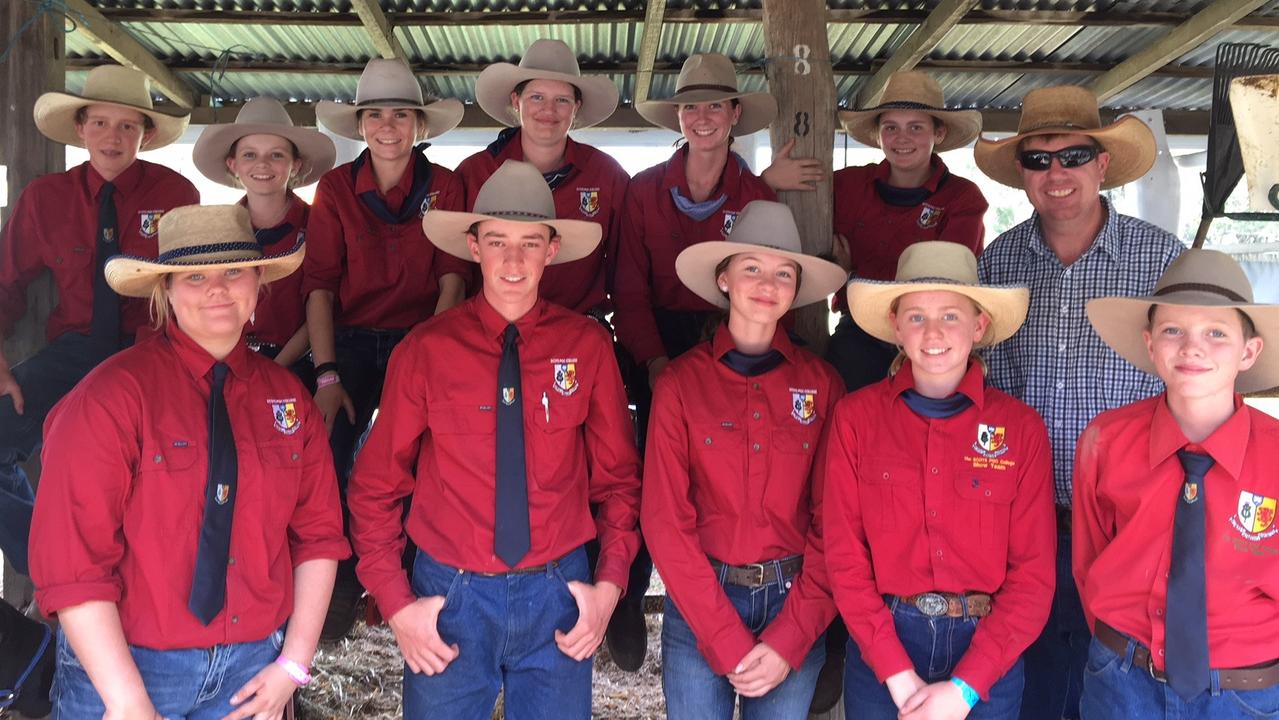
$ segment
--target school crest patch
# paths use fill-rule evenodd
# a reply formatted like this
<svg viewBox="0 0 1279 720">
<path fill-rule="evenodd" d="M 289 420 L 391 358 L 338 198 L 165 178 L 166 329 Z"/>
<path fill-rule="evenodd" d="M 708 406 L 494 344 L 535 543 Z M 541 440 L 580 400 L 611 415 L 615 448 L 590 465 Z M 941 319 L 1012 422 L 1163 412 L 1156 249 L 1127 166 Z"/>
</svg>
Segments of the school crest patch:
<svg viewBox="0 0 1279 720">
<path fill-rule="evenodd" d="M 139 211 L 139 217 L 140 221 L 139 226 L 140 232 L 143 237 L 148 238 L 155 237 L 158 231 L 158 223 L 164 211 Z"/>
<path fill-rule="evenodd" d="M 943 215 L 944 209 L 924 203 L 917 221 L 919 228 L 928 229 L 935 227 L 940 221 Z"/>
<path fill-rule="evenodd" d="M 725 211 L 723 220 L 722 231 L 723 235 L 730 235 L 734 227 L 738 212 Z"/>
<path fill-rule="evenodd" d="M 790 388 L 792 399 L 792 417 L 802 425 L 810 425 L 816 418 L 815 402 L 816 390 Z"/>
<path fill-rule="evenodd" d="M 516 389 L 513 387 L 504 387 L 501 391 L 501 398 L 504 405 L 510 406 L 516 401 Z"/>
<path fill-rule="evenodd" d="M 429 211 L 435 208 L 437 205 L 440 192 L 438 190 L 430 193 L 424 198 L 420 208 L 420 217 L 424 216 Z"/>
<path fill-rule="evenodd" d="M 579 188 L 579 211 L 584 217 L 591 218 L 595 217 L 599 213 L 600 207 L 599 188 Z"/>
<path fill-rule="evenodd" d="M 576 373 L 576 358 L 552 361 L 554 376 L 554 386 L 557 392 L 564 396 L 572 396 L 580 387 Z"/>
<path fill-rule="evenodd" d="M 220 483 L 216 485 L 215 494 L 215 500 L 218 505 L 225 505 L 230 498 L 231 492 L 230 485 Z"/>
<path fill-rule="evenodd" d="M 977 437 L 972 447 L 974 451 L 986 458 L 996 458 L 1006 453 L 1009 449 L 1005 443 L 1006 434 L 1005 427 L 979 423 L 977 427 Z"/>
<path fill-rule="evenodd" d="M 1230 520 L 1232 526 L 1245 538 L 1254 542 L 1274 536 L 1279 530 L 1275 525 L 1276 508 L 1279 503 L 1276 498 L 1260 495 L 1243 490 L 1239 495 L 1236 514 Z"/>
<path fill-rule="evenodd" d="M 281 400 L 269 400 L 268 403 L 271 407 L 275 429 L 285 435 L 291 435 L 297 432 L 300 427 L 300 420 L 297 411 L 295 398 Z"/>
</svg>

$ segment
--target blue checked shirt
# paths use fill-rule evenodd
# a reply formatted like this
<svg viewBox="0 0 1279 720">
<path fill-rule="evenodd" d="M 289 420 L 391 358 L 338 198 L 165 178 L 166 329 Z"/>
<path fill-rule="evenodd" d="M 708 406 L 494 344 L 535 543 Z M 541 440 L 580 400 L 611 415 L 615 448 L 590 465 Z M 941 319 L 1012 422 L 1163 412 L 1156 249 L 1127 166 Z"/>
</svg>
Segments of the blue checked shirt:
<svg viewBox="0 0 1279 720">
<path fill-rule="evenodd" d="M 982 253 L 977 264 L 982 284 L 1022 284 L 1030 287 L 1030 304 L 1026 322 L 1014 336 L 985 352 L 991 384 L 1032 406 L 1045 420 L 1052 446 L 1056 504 L 1071 507 L 1073 462 L 1077 438 L 1096 414 L 1160 393 L 1164 388 L 1158 378 L 1138 370 L 1109 348 L 1092 329 L 1085 314 L 1086 301 L 1102 296 L 1149 296 L 1169 263 L 1185 249 L 1176 237 L 1145 221 L 1115 213 L 1103 197 L 1108 219 L 1091 247 L 1067 268 L 1044 242 L 1037 214 L 997 237 Z"/>
</svg>

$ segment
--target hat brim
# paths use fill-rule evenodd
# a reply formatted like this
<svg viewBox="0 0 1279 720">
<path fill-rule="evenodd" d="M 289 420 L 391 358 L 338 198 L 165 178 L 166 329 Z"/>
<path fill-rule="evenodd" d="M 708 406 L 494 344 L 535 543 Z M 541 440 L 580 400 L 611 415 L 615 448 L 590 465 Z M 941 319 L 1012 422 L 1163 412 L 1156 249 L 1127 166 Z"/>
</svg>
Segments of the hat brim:
<svg viewBox="0 0 1279 720">
<path fill-rule="evenodd" d="M 379 107 L 408 108 L 424 112 L 427 119 L 427 133 L 421 139 L 432 139 L 440 136 L 456 127 L 462 120 L 465 106 L 459 101 L 452 98 L 445 98 L 423 105 L 395 104 L 358 106 L 321 99 L 315 106 L 315 113 L 318 122 L 333 133 L 349 139 L 365 142 L 365 138 L 360 134 L 356 117 L 358 111 Z"/>
<path fill-rule="evenodd" d="M 883 281 L 855 278 L 849 284 L 847 290 L 850 313 L 854 321 L 869 334 L 889 344 L 897 344 L 896 332 L 890 317 L 894 302 L 903 295 L 916 292 L 947 291 L 964 295 L 977 304 L 991 319 L 984 337 L 973 346 L 985 347 L 999 343 L 1015 334 L 1025 321 L 1029 300 L 1029 289 L 1023 286 L 999 285 L 971 285 L 949 282 L 912 281 L 908 282 Z"/>
<path fill-rule="evenodd" d="M 482 70 L 475 83 L 475 95 L 477 103 L 486 114 L 506 126 L 515 127 L 519 122 L 511 106 L 510 96 L 516 86 L 525 81 L 537 79 L 565 82 L 578 88 L 581 94 L 581 105 L 574 120 L 573 129 L 580 129 L 597 125 L 612 115 L 619 103 L 619 90 L 609 78 L 598 76 L 581 76 L 546 70 L 523 68 L 511 63 L 495 63 Z"/>
<path fill-rule="evenodd" d="M 915 111 L 927 114 L 943 123 L 947 130 L 945 139 L 934 146 L 934 152 L 943 152 L 967 146 L 980 134 L 982 123 L 981 112 L 974 110 L 953 110 L 932 107 L 915 103 L 889 103 L 872 108 L 842 111 L 838 113 L 841 124 L 849 136 L 861 144 L 879 148 L 878 119 L 883 113 L 896 110 Z"/>
<path fill-rule="evenodd" d="M 751 243 L 712 240 L 691 245 L 680 252 L 676 259 L 677 276 L 687 288 L 709 303 L 725 309 L 730 306 L 729 299 L 719 289 L 714 270 L 724 259 L 738 254 L 749 253 L 769 254 L 787 258 L 797 263 L 801 269 L 800 288 L 791 304 L 792 309 L 823 300 L 839 289 L 847 279 L 847 273 L 836 264 L 813 256 Z"/>
<path fill-rule="evenodd" d="M 302 165 L 294 180 L 293 186 L 300 187 L 317 182 L 321 176 L 333 167 L 336 161 L 336 147 L 329 137 L 314 129 L 273 124 L 241 124 L 232 123 L 207 126 L 195 143 L 192 154 L 194 164 L 201 174 L 210 180 L 235 189 L 240 187 L 229 171 L 225 162 L 234 144 L 244 136 L 261 134 L 278 136 L 287 139 L 295 145 L 302 160 Z"/>
<path fill-rule="evenodd" d="M 1086 305 L 1086 315 L 1093 328 L 1103 341 L 1122 357 L 1137 368 L 1152 375 L 1158 374 L 1150 358 L 1143 335 L 1148 326 L 1148 314 L 1152 305 L 1161 305 L 1187 307 L 1235 308 L 1248 314 L 1264 344 L 1264 349 L 1251 369 L 1238 374 L 1235 387 L 1238 392 L 1247 393 L 1271 389 L 1279 386 L 1279 305 L 1266 305 L 1243 303 L 1209 303 L 1201 304 L 1148 296 L 1144 297 L 1107 297 L 1090 300 Z"/>
<path fill-rule="evenodd" d="M 602 236 L 602 228 L 598 223 L 587 221 L 546 218 L 534 218 L 524 214 L 501 216 L 469 212 L 430 210 L 422 218 L 423 231 L 431 242 L 443 251 L 466 261 L 474 262 L 467 240 L 467 230 L 476 223 L 492 220 L 514 221 L 529 224 L 547 225 L 554 228 L 560 241 L 560 248 L 550 265 L 559 265 L 587 257 L 598 247 Z"/>
<path fill-rule="evenodd" d="M 157 279 L 170 273 L 184 273 L 217 269 L 262 267 L 262 284 L 270 283 L 292 274 L 301 266 L 305 255 L 305 243 L 299 242 L 288 252 L 254 259 L 232 258 L 211 261 L 205 260 L 184 263 L 179 261 L 160 263 L 150 258 L 120 255 L 109 258 L 105 264 L 104 272 L 108 285 L 120 296 L 144 298 L 149 297 Z"/>
<path fill-rule="evenodd" d="M 741 108 L 741 114 L 737 123 L 730 131 L 731 136 L 738 137 L 752 134 L 768 127 L 776 117 L 778 110 L 776 100 L 771 94 L 763 92 L 731 92 L 715 90 L 697 90 L 677 94 L 669 98 L 642 102 L 635 105 L 636 111 L 650 123 L 679 133 L 678 106 L 685 104 L 695 104 L 737 99 Z"/>
<path fill-rule="evenodd" d="M 1084 135 L 1094 138 L 1111 157 L 1100 189 L 1105 190 L 1121 186 L 1144 176 L 1153 165 L 1157 155 L 1157 147 L 1153 133 L 1139 118 L 1126 116 L 1113 123 L 1096 129 L 1056 126 L 1040 128 L 996 141 L 979 138 L 974 149 L 974 159 L 979 169 L 990 178 L 1009 187 L 1025 189 L 1018 166 L 1017 149 L 1022 139 L 1042 135 Z"/>
<path fill-rule="evenodd" d="M 150 118 L 155 130 L 149 142 L 144 142 L 140 149 L 144 151 L 157 149 L 171 144 L 181 137 L 189 123 L 190 115 L 172 115 L 143 106 L 85 97 L 63 92 L 47 92 L 38 97 L 33 107 L 34 121 L 39 131 L 51 140 L 70 146 L 85 148 L 76 132 L 75 115 L 82 108 L 89 105 L 107 105 L 139 112 Z"/>
</svg>

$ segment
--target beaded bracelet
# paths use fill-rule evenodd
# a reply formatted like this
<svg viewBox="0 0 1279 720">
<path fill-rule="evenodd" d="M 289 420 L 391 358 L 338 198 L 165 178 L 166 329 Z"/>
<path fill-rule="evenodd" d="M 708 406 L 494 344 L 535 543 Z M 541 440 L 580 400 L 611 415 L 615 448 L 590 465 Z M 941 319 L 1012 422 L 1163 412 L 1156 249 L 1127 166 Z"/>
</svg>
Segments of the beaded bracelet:
<svg viewBox="0 0 1279 720">
<path fill-rule="evenodd" d="M 979 694 L 965 681 L 961 678 L 952 676 L 949 681 L 960 689 L 964 700 L 970 710 L 979 702 L 980 698 Z"/>
<path fill-rule="evenodd" d="M 309 669 L 300 664 L 281 655 L 276 659 L 275 663 L 283 668 L 293 681 L 299 687 L 307 685 L 312 679 Z"/>
</svg>

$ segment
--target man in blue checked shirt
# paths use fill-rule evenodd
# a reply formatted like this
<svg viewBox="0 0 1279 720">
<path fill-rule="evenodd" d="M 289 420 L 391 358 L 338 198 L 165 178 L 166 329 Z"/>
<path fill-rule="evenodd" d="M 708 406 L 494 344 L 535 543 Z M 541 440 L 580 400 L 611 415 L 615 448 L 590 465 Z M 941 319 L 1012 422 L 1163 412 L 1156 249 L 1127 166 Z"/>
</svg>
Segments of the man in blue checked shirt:
<svg viewBox="0 0 1279 720">
<path fill-rule="evenodd" d="M 1147 125 L 1130 116 L 1102 127 L 1095 95 L 1083 87 L 1063 86 L 1034 90 L 1025 96 L 1017 134 L 1001 141 L 978 140 L 974 153 L 978 167 L 994 181 L 1024 190 L 1035 211 L 1031 218 L 997 237 L 979 258 L 979 273 L 982 284 L 1029 284 L 1032 296 L 1026 322 L 1016 335 L 986 353 L 990 382 L 1036 409 L 1046 422 L 1052 446 L 1058 526 L 1057 587 L 1047 627 L 1024 656 L 1026 679 L 1021 719 L 1079 718 L 1079 696 L 1090 637 L 1071 572 L 1071 528 L 1072 474 L 1076 439 L 1097 413 L 1154 395 L 1163 389 L 1159 380 L 1138 370 L 1101 342 L 1083 312 L 1088 299 L 1110 295 L 1149 295 L 1168 264 L 1185 249 L 1176 237 L 1145 221 L 1117 213 L 1100 192 L 1134 181 L 1150 170 L 1156 156 L 1155 140 Z"/>
</svg>

